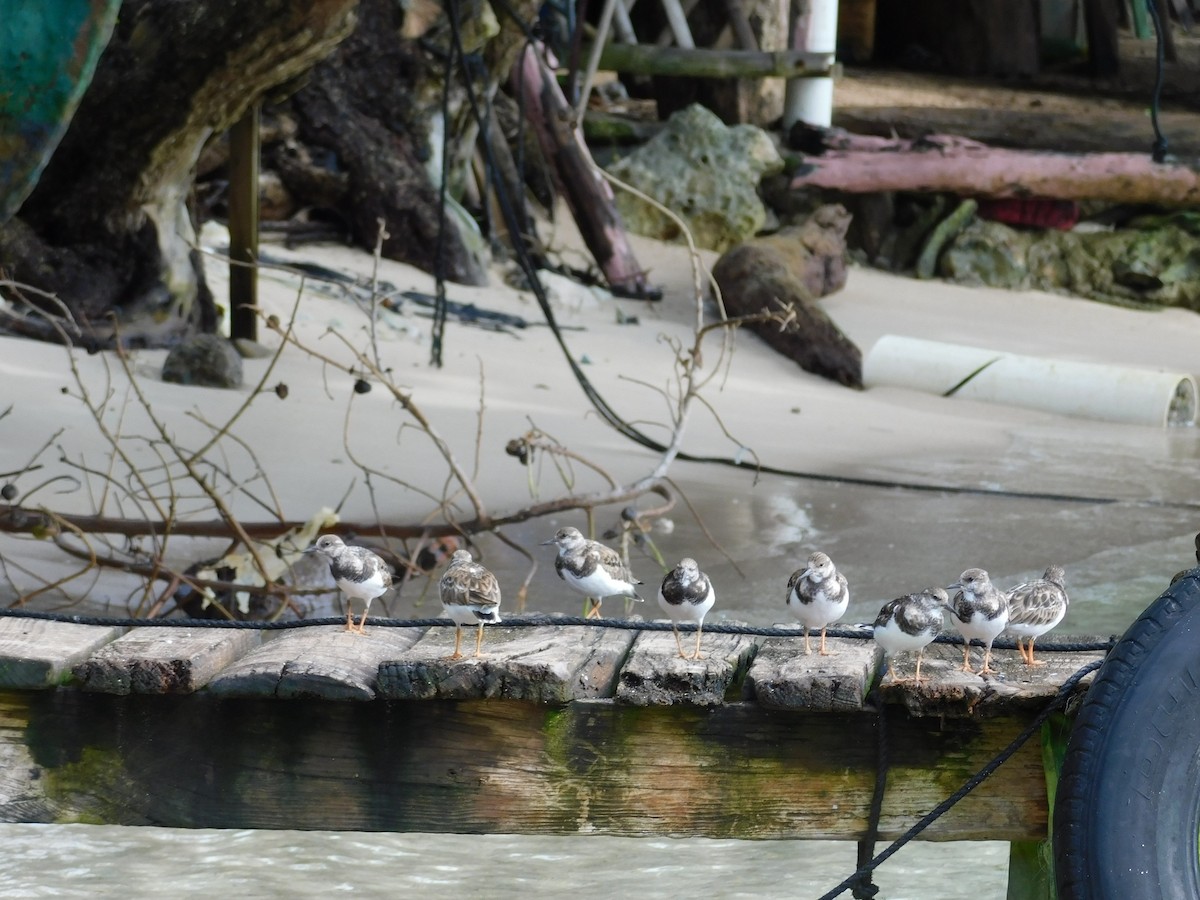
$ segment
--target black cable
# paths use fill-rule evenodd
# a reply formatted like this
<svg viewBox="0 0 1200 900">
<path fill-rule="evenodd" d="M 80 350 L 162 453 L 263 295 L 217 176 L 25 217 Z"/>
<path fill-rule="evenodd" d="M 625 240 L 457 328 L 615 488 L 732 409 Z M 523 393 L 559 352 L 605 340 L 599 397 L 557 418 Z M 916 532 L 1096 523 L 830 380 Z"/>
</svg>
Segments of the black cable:
<svg viewBox="0 0 1200 900">
<path fill-rule="evenodd" d="M 723 465 L 760 474 L 769 474 L 820 482 L 921 492 L 974 496 L 988 496 L 1090 505 L 1105 505 L 1120 502 L 1117 498 L 1036 491 L 1021 491 L 957 485 L 932 485 L 888 479 L 804 472 L 728 457 L 694 455 L 680 450 L 675 457 L 681 461 Z M 626 438 L 655 453 L 664 453 L 668 448 L 625 421 L 607 402 L 591 382 L 572 355 L 554 315 L 544 288 L 521 240 L 513 242 L 518 263 L 549 327 L 575 379 L 592 405 L 607 423 Z M 497 180 L 495 187 L 497 200 L 506 226 L 511 234 L 520 234 L 520 225 L 505 186 Z M 482 145 L 489 172 L 494 171 L 493 154 L 472 84 L 467 80 L 467 98 L 483 136 Z M 498 0 L 497 5 L 523 33 L 531 46 L 537 42 L 532 29 L 517 13 L 507 0 Z M 1200 509 L 1200 503 L 1192 501 L 1149 500 L 1138 503 L 1155 508 Z M 456 18 L 458 0 L 447 0 L 452 36 L 461 58 L 461 38 Z"/>
<path fill-rule="evenodd" d="M 957 791 L 924 816 L 892 844 L 836 887 L 822 896 L 819 900 L 832 900 L 861 881 L 863 877 L 875 869 L 987 779 L 1031 738 L 1051 715 L 1065 704 L 1080 681 L 1103 664 L 1103 660 L 1095 660 L 1082 667 L 1063 684 L 1050 702 L 1009 745 L 973 776 Z"/>
<path fill-rule="evenodd" d="M 1165 71 L 1165 54 L 1164 27 L 1158 7 L 1157 0 L 1145 0 L 1146 6 L 1154 25 L 1156 36 L 1156 59 L 1155 80 L 1150 109 L 1151 122 L 1154 136 L 1151 152 L 1154 163 L 1163 163 L 1166 159 L 1168 143 L 1159 126 L 1159 111 Z"/>
<path fill-rule="evenodd" d="M 434 274 L 435 280 L 435 297 L 433 321 L 431 329 L 431 365 L 441 369 L 443 362 L 444 339 L 448 308 L 445 280 L 446 233 L 447 223 L 448 189 L 450 173 L 450 142 L 451 120 L 449 112 L 450 86 L 453 80 L 457 46 L 453 44 L 446 53 L 441 104 L 442 128 L 441 173 L 438 207 L 438 229 L 435 244 Z M 457 15 L 457 8 L 448 10 L 448 15 Z"/>
<path fill-rule="evenodd" d="M 852 896 L 857 900 L 872 900 L 880 890 L 873 882 L 873 868 L 867 868 L 874 856 L 890 759 L 887 723 L 887 707 L 880 696 L 879 688 L 887 670 L 891 665 L 891 659 L 885 656 L 884 665 L 877 666 L 867 696 L 867 702 L 876 707 L 876 775 L 869 809 L 866 835 L 857 842 L 856 880 L 852 886 Z"/>
<path fill-rule="evenodd" d="M 704 456 L 679 451 L 675 457 L 681 461 L 723 465 L 762 474 L 770 474 L 821 482 L 885 488 L 927 493 L 990 496 L 1092 505 L 1119 503 L 1116 498 L 1033 491 L 1016 491 L 984 487 L 932 485 L 876 478 L 801 472 L 730 457 Z M 664 453 L 668 448 L 625 421 L 605 400 L 573 357 L 557 322 L 544 289 L 522 242 L 514 241 L 514 248 L 518 263 L 549 327 L 575 379 L 592 405 L 607 423 L 626 438 L 655 453 Z M 504 221 L 511 234 L 520 234 L 520 229 L 512 202 L 504 185 L 498 182 L 494 185 Z M 483 136 L 482 144 L 489 171 L 493 171 L 492 152 L 472 85 L 467 81 L 468 99 Z M 499 0 L 498 6 L 523 31 L 531 45 L 535 41 L 532 31 L 506 0 Z M 1200 502 L 1181 501 L 1141 501 L 1152 507 L 1198 509 Z M 451 12 L 450 23 L 455 45 L 461 47 L 458 27 L 453 15 L 457 8 L 457 0 L 447 0 Z"/>
<path fill-rule="evenodd" d="M 0 618 L 28 619 L 107 627 L 240 629 L 270 631 L 345 624 L 345 618 L 341 616 L 276 621 L 260 620 L 112 617 L 11 608 L 0 610 Z M 636 631 L 667 632 L 675 627 L 669 622 L 632 619 L 591 618 L 535 613 L 504 618 L 500 624 L 505 627 L 597 627 Z M 737 623 L 710 623 L 704 625 L 704 633 L 773 637 L 802 638 L 802 631 L 794 627 L 754 626 Z M 366 621 L 370 626 L 388 628 L 424 628 L 454 625 L 450 619 L 438 617 L 403 619 L 371 617 Z M 1044 642 L 1037 646 L 1045 652 L 1092 652 L 1109 650 L 1115 642 L 1114 638 L 1103 642 Z M 868 629 L 832 629 L 827 629 L 827 636 L 846 639 L 869 640 L 873 637 Z M 1016 649 L 1013 641 L 996 640 L 993 649 Z M 945 635 L 938 642 L 962 644 L 962 637 Z M 696 623 L 680 623 L 677 627 L 682 632 L 696 631 Z"/>
</svg>

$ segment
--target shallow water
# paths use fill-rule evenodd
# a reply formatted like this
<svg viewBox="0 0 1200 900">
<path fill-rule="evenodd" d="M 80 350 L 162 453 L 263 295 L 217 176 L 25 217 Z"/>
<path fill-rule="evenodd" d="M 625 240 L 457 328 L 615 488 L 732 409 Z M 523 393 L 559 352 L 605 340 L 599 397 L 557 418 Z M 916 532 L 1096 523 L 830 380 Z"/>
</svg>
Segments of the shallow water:
<svg viewBox="0 0 1200 900">
<path fill-rule="evenodd" d="M 0 825 L 0 895 L 9 898 L 80 898 L 97 896 L 202 898 L 226 895 L 242 898 L 323 898 L 342 894 L 368 897 L 505 898 L 575 897 L 584 900 L 628 896 L 651 900 L 695 896 L 734 898 L 815 898 L 840 882 L 853 869 L 855 849 L 852 843 L 596 837 L 535 837 L 270 831 L 175 830 L 143 827 Z M 990 900 L 1003 897 L 1008 849 L 1005 843 L 913 844 L 879 868 L 876 880 L 888 900 Z"/>
</svg>

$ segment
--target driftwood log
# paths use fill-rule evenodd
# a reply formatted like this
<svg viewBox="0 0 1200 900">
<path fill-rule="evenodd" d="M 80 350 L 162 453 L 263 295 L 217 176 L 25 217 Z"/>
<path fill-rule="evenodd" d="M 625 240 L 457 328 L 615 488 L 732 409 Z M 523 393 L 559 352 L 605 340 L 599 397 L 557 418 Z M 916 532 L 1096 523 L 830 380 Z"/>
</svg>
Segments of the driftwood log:
<svg viewBox="0 0 1200 900">
<path fill-rule="evenodd" d="M 1074 154 L 1000 149 L 957 136 L 933 135 L 913 141 L 860 136 L 832 130 L 815 145 L 811 140 L 804 145 L 810 154 L 790 182 L 795 190 L 814 187 L 856 193 L 895 191 L 947 192 L 980 197 L 1016 197 L 1037 196 L 1069 200 L 1089 199 L 1134 204 L 1141 203 L 1177 207 L 1196 206 L 1200 201 L 1200 167 L 1182 162 L 1154 163 L 1148 154 L 1116 153 Z"/>
<path fill-rule="evenodd" d="M 645 272 L 637 261 L 614 203 L 612 189 L 600 174 L 583 140 L 581 129 L 572 120 L 573 114 L 552 71 L 537 48 L 532 45 L 526 47 L 513 68 L 511 79 L 513 91 L 524 98 L 526 112 L 560 192 L 564 196 L 584 240 L 611 288 L 627 296 L 643 296 L 649 292 Z"/>
<path fill-rule="evenodd" d="M 774 235 L 743 242 L 722 255 L 712 270 L 722 294 L 726 310 L 730 316 L 754 315 L 765 310 L 791 316 L 783 327 L 774 322 L 749 324 L 770 346 L 797 362 L 805 370 L 851 387 L 862 388 L 861 352 L 813 300 L 841 289 L 846 281 L 845 238 L 851 216 L 841 206 L 828 206 L 819 209 L 803 225 L 783 230 Z"/>
</svg>

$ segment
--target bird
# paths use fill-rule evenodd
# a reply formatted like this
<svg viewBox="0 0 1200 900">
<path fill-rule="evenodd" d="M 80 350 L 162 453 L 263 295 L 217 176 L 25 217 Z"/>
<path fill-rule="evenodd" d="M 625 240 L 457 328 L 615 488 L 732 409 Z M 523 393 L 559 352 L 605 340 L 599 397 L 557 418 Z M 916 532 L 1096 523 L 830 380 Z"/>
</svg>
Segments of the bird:
<svg viewBox="0 0 1200 900">
<path fill-rule="evenodd" d="M 825 648 L 826 627 L 845 615 L 849 601 L 849 592 L 846 578 L 836 570 L 834 563 L 827 554 L 817 551 L 809 557 L 806 567 L 793 573 L 787 584 L 786 603 L 788 610 L 804 625 L 805 653 L 810 655 L 809 629 L 821 627 L 820 656 L 832 655 Z"/>
<path fill-rule="evenodd" d="M 543 545 L 556 545 L 558 554 L 555 563 L 556 572 L 563 581 L 586 597 L 589 603 L 586 618 L 599 618 L 602 599 L 612 596 L 623 596 L 639 601 L 645 600 L 637 593 L 636 586 L 644 583 L 635 577 L 616 551 L 598 542 L 585 538 L 577 528 L 567 526 L 558 530 L 552 539 L 542 542 Z"/>
<path fill-rule="evenodd" d="M 942 627 L 945 608 L 949 601 L 948 593 L 941 588 L 931 587 L 919 593 L 913 593 L 887 602 L 882 608 L 873 625 L 874 639 L 885 652 L 892 672 L 892 683 L 910 680 L 899 677 L 891 657 L 900 652 L 917 650 L 917 658 L 915 674 L 911 680 L 918 683 L 922 681 L 921 668 L 924 648 L 936 638 Z"/>
<path fill-rule="evenodd" d="M 1016 637 L 1018 651 L 1027 666 L 1037 666 L 1045 664 L 1034 659 L 1034 641 L 1058 625 L 1066 615 L 1069 600 L 1065 587 L 1065 571 L 1060 565 L 1052 564 L 1046 570 L 1041 579 L 1017 585 L 1008 591 L 1009 614 L 1007 631 Z"/>
<path fill-rule="evenodd" d="M 316 552 L 327 559 L 332 576 L 339 589 L 348 597 L 346 630 L 360 635 L 365 634 L 365 623 L 371 601 L 386 592 L 392 586 L 392 573 L 381 557 L 364 547 L 346 545 L 339 536 L 328 534 L 319 537 L 313 546 L 303 552 Z M 356 627 L 353 620 L 352 599 L 361 599 L 364 604 L 362 616 Z"/>
<path fill-rule="evenodd" d="M 715 603 L 715 592 L 709 579 L 699 568 L 697 562 L 690 558 L 683 558 L 664 578 L 658 594 L 658 604 L 671 619 L 680 659 L 703 659 L 700 653 L 701 635 L 704 617 Z M 697 623 L 695 648 L 690 657 L 684 651 L 678 628 L 680 621 L 688 621 Z"/>
<path fill-rule="evenodd" d="M 994 640 L 1007 627 L 1009 616 L 1009 605 L 1005 593 L 993 585 L 987 572 L 980 568 L 969 568 L 960 575 L 959 581 L 947 587 L 947 591 L 957 591 L 952 602 L 945 607 L 950 613 L 955 625 L 964 638 L 964 672 L 974 672 L 970 664 L 970 641 L 975 639 L 985 643 L 985 652 L 982 666 L 977 674 L 988 674 L 994 671 L 990 665 L 991 646 Z"/>
<path fill-rule="evenodd" d="M 439 580 L 439 594 L 445 613 L 455 624 L 455 649 L 448 658 L 452 660 L 461 658 L 460 646 L 463 625 L 478 624 L 478 631 L 474 656 L 482 656 L 482 648 L 484 624 L 495 624 L 500 622 L 501 591 L 498 581 L 493 573 L 481 564 L 474 561 L 469 551 L 461 549 L 454 551 L 449 564 Z"/>
</svg>

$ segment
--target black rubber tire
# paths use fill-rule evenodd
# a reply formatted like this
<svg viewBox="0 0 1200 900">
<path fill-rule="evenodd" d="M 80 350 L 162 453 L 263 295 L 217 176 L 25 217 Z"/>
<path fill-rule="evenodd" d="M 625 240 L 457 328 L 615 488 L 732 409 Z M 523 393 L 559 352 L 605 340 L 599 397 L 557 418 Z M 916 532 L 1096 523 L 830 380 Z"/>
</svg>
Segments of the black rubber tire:
<svg viewBox="0 0 1200 900">
<path fill-rule="evenodd" d="M 1108 656 L 1086 696 L 1074 722 L 1057 790 L 1053 825 L 1056 878 L 1060 900 L 1139 900 L 1143 898 L 1200 899 L 1200 570 L 1188 571 L 1137 619 Z"/>
</svg>

